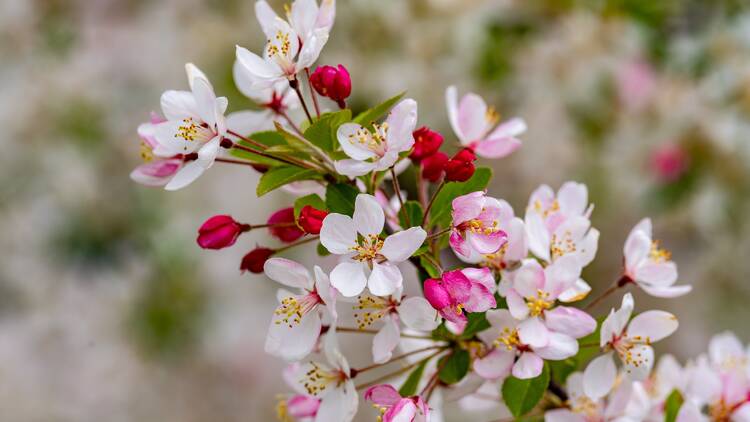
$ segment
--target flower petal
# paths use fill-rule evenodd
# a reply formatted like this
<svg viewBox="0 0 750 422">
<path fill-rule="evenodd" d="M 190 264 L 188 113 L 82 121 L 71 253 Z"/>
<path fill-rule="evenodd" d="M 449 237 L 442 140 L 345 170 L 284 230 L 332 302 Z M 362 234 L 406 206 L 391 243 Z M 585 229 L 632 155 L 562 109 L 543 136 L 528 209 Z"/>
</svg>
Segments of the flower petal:
<svg viewBox="0 0 750 422">
<path fill-rule="evenodd" d="M 478 156 L 490 159 L 495 159 L 502 158 L 509 155 L 519 148 L 523 144 L 519 139 L 512 137 L 503 137 L 501 138 L 492 138 L 479 142 L 476 146 L 474 150 Z"/>
<path fill-rule="evenodd" d="M 615 382 L 617 374 L 617 370 L 611 352 L 594 359 L 589 363 L 584 372 L 584 391 L 586 395 L 595 400 L 605 396 L 610 392 Z"/>
<path fill-rule="evenodd" d="M 392 315 L 385 318 L 383 326 L 374 337 L 372 346 L 373 362 L 376 363 L 383 363 L 389 360 L 392 356 L 392 351 L 398 346 L 400 339 L 400 329 L 397 315 Z"/>
<path fill-rule="evenodd" d="M 623 369 L 633 381 L 643 381 L 647 379 L 653 366 L 654 360 L 654 351 L 651 346 L 643 345 L 636 345 L 627 352 L 633 357 L 623 362 Z"/>
<path fill-rule="evenodd" d="M 588 192 L 585 184 L 569 181 L 562 185 L 558 192 L 557 197 L 561 211 L 566 215 L 571 216 L 576 216 L 583 215 L 588 205 Z"/>
<path fill-rule="evenodd" d="M 371 195 L 365 194 L 359 194 L 356 198 L 353 219 L 355 229 L 364 236 L 373 235 L 378 236 L 382 231 L 384 226 L 385 218 L 384 212 L 382 208 L 375 198 Z"/>
<path fill-rule="evenodd" d="M 391 262 L 397 263 L 406 261 L 423 243 L 427 236 L 426 232 L 420 227 L 413 227 L 394 234 L 387 237 L 380 252 L 384 256 Z"/>
<path fill-rule="evenodd" d="M 267 260 L 264 265 L 264 273 L 273 280 L 287 286 L 308 290 L 312 290 L 314 282 L 309 271 L 303 265 L 291 260 L 284 258 L 274 257 Z"/>
<path fill-rule="evenodd" d="M 310 354 L 315 347 L 321 330 L 321 320 L 318 312 L 309 312 L 302 317 L 299 323 L 290 325 L 284 324 L 277 324 L 276 321 L 271 321 L 265 343 L 265 352 L 280 357 L 288 361 L 298 361 Z"/>
<path fill-rule="evenodd" d="M 458 97 L 457 88 L 454 86 L 449 86 L 446 90 L 445 94 L 446 106 L 450 124 L 454 132 L 461 142 L 463 144 L 468 143 L 464 141 L 464 137 L 458 122 Z"/>
<path fill-rule="evenodd" d="M 458 108 L 458 123 L 463 137 L 462 141 L 466 142 L 479 141 L 488 131 L 490 122 L 487 119 L 487 106 L 485 102 L 479 95 L 472 93 L 467 93 L 461 99 Z"/>
<path fill-rule="evenodd" d="M 326 216 L 323 221 L 320 233 L 320 242 L 330 253 L 341 255 L 351 252 L 351 248 L 357 245 L 356 241 L 357 235 L 354 223 L 351 217 L 335 213 Z"/>
<path fill-rule="evenodd" d="M 343 150 L 350 158 L 361 161 L 376 157 L 377 156 L 368 146 L 368 142 L 371 138 L 369 131 L 358 124 L 354 123 L 346 123 L 338 127 L 337 134 L 337 139 Z M 367 140 L 362 140 L 357 136 L 358 132 L 367 134 Z"/>
<path fill-rule="evenodd" d="M 549 342 L 547 346 L 540 348 L 534 348 L 534 352 L 540 357 L 547 360 L 563 360 L 576 355 L 578 353 L 579 347 L 578 342 L 572 337 L 563 333 L 549 332 Z"/>
<path fill-rule="evenodd" d="M 546 347 L 549 343 L 549 331 L 539 317 L 531 317 L 519 323 L 518 328 L 519 339 L 522 343 L 535 348 Z"/>
<path fill-rule="evenodd" d="M 162 95 L 160 100 L 162 112 L 168 121 L 172 121 L 176 120 L 180 121 L 187 118 L 198 118 L 197 104 L 192 92 L 186 91 L 167 90 Z"/>
<path fill-rule="evenodd" d="M 392 108 L 386 120 L 388 127 L 387 139 L 388 149 L 398 152 L 409 150 L 414 143 L 413 133 L 417 122 L 417 102 L 410 98 L 402 100 Z"/>
<path fill-rule="evenodd" d="M 345 159 L 343 160 L 338 160 L 334 162 L 334 166 L 337 173 L 350 178 L 353 178 L 361 176 L 371 172 L 375 167 L 375 163 L 374 163 L 352 159 Z"/>
<path fill-rule="evenodd" d="M 633 318 L 628 325 L 627 334 L 629 338 L 644 341 L 648 343 L 656 342 L 669 336 L 678 328 L 679 324 L 677 318 L 672 314 L 667 312 L 656 310 L 651 310 L 639 314 Z"/>
<path fill-rule="evenodd" d="M 403 281 L 403 277 L 400 271 L 396 265 L 388 263 L 378 264 L 380 263 L 373 263 L 373 267 L 367 285 L 371 293 L 376 296 L 389 296 L 402 286 Z"/>
<path fill-rule="evenodd" d="M 364 289 L 367 284 L 367 278 L 365 274 L 363 263 L 350 261 L 340 263 L 331 271 L 330 276 L 331 285 L 337 289 L 344 297 L 353 297 L 359 295 Z"/>
<path fill-rule="evenodd" d="M 669 262 L 653 263 L 647 263 L 638 267 L 635 272 L 634 276 L 636 282 L 646 283 L 652 287 L 667 287 L 672 285 L 676 282 L 678 275 L 676 266 L 674 262 L 668 261 Z"/>
<path fill-rule="evenodd" d="M 572 307 L 558 306 L 551 310 L 545 311 L 545 320 L 547 328 L 553 331 L 566 334 L 576 338 L 581 338 L 595 331 L 597 324 L 596 320 L 587 313 L 581 310 Z"/>
<path fill-rule="evenodd" d="M 381 384 L 370 387 L 366 390 L 364 394 L 365 399 L 382 406 L 392 406 L 401 400 L 401 396 L 393 386 L 389 384 Z"/>
<path fill-rule="evenodd" d="M 530 352 L 523 352 L 512 368 L 512 375 L 520 379 L 528 379 L 535 378 L 541 374 L 544 363 L 542 359 L 534 353 Z"/>
<path fill-rule="evenodd" d="M 401 319 L 406 326 L 412 329 L 422 331 L 433 331 L 439 324 L 437 317 L 437 313 L 425 298 L 417 296 L 413 296 L 402 300 L 398 308 L 398 312 Z"/>
<path fill-rule="evenodd" d="M 206 170 L 198 161 L 191 161 L 179 170 L 165 187 L 165 190 L 171 191 L 178 190 L 190 184 L 198 178 Z"/>
<path fill-rule="evenodd" d="M 469 312 L 483 312 L 496 307 L 496 301 L 493 293 L 488 290 L 482 283 L 472 282 L 469 299 L 464 302 L 464 308 Z"/>
<path fill-rule="evenodd" d="M 336 388 L 332 389 L 323 397 L 319 408 L 315 418 L 315 422 L 328 422 L 332 421 L 351 422 L 357 412 L 359 399 L 356 389 L 351 381 L 346 381 L 341 388 Z"/>
<path fill-rule="evenodd" d="M 483 378 L 491 380 L 503 379 L 509 375 L 513 366 L 515 358 L 515 353 L 499 348 L 495 348 L 483 357 L 476 359 L 473 364 L 474 371 Z"/>
</svg>

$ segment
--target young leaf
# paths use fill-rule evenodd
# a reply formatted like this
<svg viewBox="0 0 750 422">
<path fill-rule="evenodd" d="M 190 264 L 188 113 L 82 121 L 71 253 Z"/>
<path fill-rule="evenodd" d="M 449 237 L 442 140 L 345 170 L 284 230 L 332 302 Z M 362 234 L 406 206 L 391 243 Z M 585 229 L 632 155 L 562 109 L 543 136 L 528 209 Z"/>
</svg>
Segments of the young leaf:
<svg viewBox="0 0 750 422">
<path fill-rule="evenodd" d="M 439 373 L 438 376 L 441 381 L 447 384 L 454 384 L 462 380 L 468 372 L 470 363 L 470 357 L 468 351 L 461 349 L 454 349 L 451 354 L 441 359 L 438 365 L 442 365 L 442 368 Z"/>
<path fill-rule="evenodd" d="M 296 221 L 299 218 L 300 212 L 304 206 L 309 205 L 317 209 L 322 210 L 326 210 L 326 205 L 324 201 L 316 194 L 310 194 L 296 199 L 294 203 L 294 216 Z"/>
<path fill-rule="evenodd" d="M 483 190 L 486 188 L 492 176 L 492 169 L 485 167 L 478 167 L 470 179 L 464 182 L 449 182 L 443 187 L 436 198 L 430 211 L 429 222 L 430 227 L 440 226 L 441 227 L 446 227 L 450 224 L 451 218 L 452 202 L 456 197 L 473 192 Z"/>
<path fill-rule="evenodd" d="M 440 270 L 427 258 L 423 255 L 420 255 L 419 257 L 421 265 L 427 273 L 430 278 L 440 278 L 441 274 Z"/>
<path fill-rule="evenodd" d="M 284 145 L 285 143 L 284 137 L 275 131 L 267 131 L 263 132 L 259 132 L 249 135 L 248 138 L 269 147 L 275 147 Z M 250 161 L 254 163 L 270 166 L 275 166 L 284 165 L 280 161 L 261 156 L 253 153 L 235 148 L 229 150 L 230 155 Z M 251 148 L 257 149 L 257 147 L 247 141 L 241 140 L 237 144 Z"/>
<path fill-rule="evenodd" d="M 332 184 L 327 186 L 326 193 L 326 206 L 330 212 L 352 216 L 354 209 L 354 205 L 356 197 L 360 192 L 357 188 L 351 185 L 341 183 L 343 184 Z"/>
<path fill-rule="evenodd" d="M 423 217 L 423 211 L 421 205 L 416 201 L 407 201 L 404 204 L 405 215 L 404 211 L 399 210 L 398 216 L 399 218 L 399 223 L 403 229 L 405 229 L 416 226 L 421 226 Z M 407 222 L 404 216 L 409 215 L 409 220 L 407 224 Z"/>
<path fill-rule="evenodd" d="M 304 131 L 304 135 L 306 139 L 323 150 L 329 152 L 335 150 L 338 144 L 336 133 L 339 126 L 351 120 L 351 110 L 346 109 L 337 112 L 327 113 L 320 116 L 309 128 Z"/>
<path fill-rule="evenodd" d="M 676 388 L 670 394 L 665 402 L 664 407 L 665 415 L 664 422 L 675 422 L 678 412 L 684 401 L 684 400 L 680 392 Z"/>
<path fill-rule="evenodd" d="M 404 383 L 399 390 L 399 394 L 403 397 L 409 397 L 415 395 L 420 381 L 422 377 L 425 367 L 428 361 L 426 359 L 414 369 L 410 374 Z"/>
<path fill-rule="evenodd" d="M 542 373 L 538 377 L 530 379 L 519 379 L 512 376 L 507 378 L 503 384 L 502 389 L 502 394 L 503 400 L 513 416 L 519 417 L 533 409 L 542 398 L 549 384 L 550 379 L 549 368 L 545 363 Z"/>
<path fill-rule="evenodd" d="M 477 333 L 486 329 L 490 327 L 490 324 L 486 318 L 485 313 L 469 313 L 467 316 L 468 321 L 466 326 L 463 332 L 460 337 L 463 339 L 469 339 Z"/>
<path fill-rule="evenodd" d="M 318 243 L 316 249 L 317 254 L 322 257 L 331 255 L 330 254 L 330 252 L 320 243 Z"/>
<path fill-rule="evenodd" d="M 393 106 L 404 96 L 405 92 L 403 92 L 395 96 L 374 107 L 359 114 L 354 118 L 354 122 L 367 127 L 371 126 L 372 123 L 377 121 L 388 113 Z"/>
<path fill-rule="evenodd" d="M 282 166 L 278 167 L 274 167 L 262 175 L 256 189 L 256 194 L 259 197 L 282 186 L 295 181 L 314 179 L 320 176 L 318 173 L 312 170 L 306 169 L 302 169 L 298 167 L 288 166 Z"/>
</svg>

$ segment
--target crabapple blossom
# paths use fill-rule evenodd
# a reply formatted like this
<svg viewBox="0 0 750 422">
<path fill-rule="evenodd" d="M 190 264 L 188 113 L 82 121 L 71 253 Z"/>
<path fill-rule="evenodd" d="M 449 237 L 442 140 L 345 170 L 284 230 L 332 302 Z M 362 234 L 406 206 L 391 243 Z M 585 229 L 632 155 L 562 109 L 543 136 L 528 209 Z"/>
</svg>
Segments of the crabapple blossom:
<svg viewBox="0 0 750 422">
<path fill-rule="evenodd" d="M 334 101 L 343 109 L 346 106 L 345 101 L 351 93 L 351 81 L 350 76 L 347 70 L 343 65 L 339 64 L 337 67 L 329 66 L 323 66 L 316 68 L 314 72 L 310 75 L 310 82 L 317 93 Z"/>
<path fill-rule="evenodd" d="M 632 410 L 629 406 L 633 393 L 633 386 L 631 382 L 623 382 L 605 399 L 592 399 L 585 394 L 584 389 L 583 373 L 575 372 L 566 379 L 566 391 L 568 395 L 567 407 L 550 410 L 545 413 L 545 422 L 605 422 L 609 421 L 624 422 L 634 422 L 644 420 L 641 418 L 637 418 L 630 414 Z"/>
<path fill-rule="evenodd" d="M 399 393 L 393 386 L 386 384 L 382 384 L 369 387 L 364 394 L 364 399 L 374 403 L 381 413 L 379 419 L 383 422 L 425 422 L 429 421 L 429 407 L 420 396 L 406 397 L 402 397 Z"/>
<path fill-rule="evenodd" d="M 407 193 L 404 189 L 400 191 L 401 200 L 400 201 L 398 195 L 394 195 L 389 199 L 382 190 L 377 190 L 374 194 L 374 196 L 383 209 L 385 214 L 385 218 L 389 228 L 395 231 L 402 230 L 399 219 L 399 213 L 402 201 L 406 201 Z"/>
<path fill-rule="evenodd" d="M 272 10 L 266 1 L 260 0 L 255 5 L 256 17 L 268 41 L 261 57 L 240 46 L 236 47 L 237 60 L 240 65 L 238 72 L 246 74 L 242 76 L 251 82 L 250 86 L 252 90 L 267 88 L 284 79 L 295 80 L 297 73 L 311 66 L 317 59 L 328 38 L 335 16 L 335 0 L 323 0 L 319 8 L 316 0 L 297 0 L 293 2 L 288 14 L 288 21 L 281 18 Z"/>
<path fill-rule="evenodd" d="M 504 210 L 503 205 L 497 199 L 487 196 L 483 191 L 477 191 L 455 198 L 452 202 L 452 228 L 449 240 L 450 245 L 456 254 L 466 257 L 470 257 L 473 251 L 482 254 L 489 254 L 497 252 L 505 243 L 508 235 L 499 227 L 502 214 Z"/>
<path fill-rule="evenodd" d="M 617 372 L 613 356 L 613 352 L 618 355 L 629 378 L 638 381 L 646 379 L 652 368 L 654 361 L 654 351 L 651 344 L 671 335 L 678 327 L 678 322 L 675 316 L 667 312 L 654 310 L 643 312 L 630 320 L 634 305 L 632 295 L 628 293 L 623 296 L 621 307 L 616 312 L 613 308 L 601 326 L 600 335 L 600 347 L 607 352 L 591 361 L 584 372 L 584 390 L 589 397 L 597 399 L 606 395 L 615 384 Z"/>
<path fill-rule="evenodd" d="M 479 156 L 485 158 L 501 158 L 513 153 L 522 143 L 516 137 L 526 131 L 526 122 L 520 118 L 511 119 L 498 125 L 500 119 L 499 115 L 492 107 L 488 107 L 484 100 L 476 94 L 470 93 L 463 96 L 459 103 L 457 90 L 455 86 L 449 86 L 445 94 L 449 120 L 452 127 L 461 144 L 465 147 L 472 149 Z"/>
<path fill-rule="evenodd" d="M 494 292 L 496 288 L 494 279 L 489 269 L 464 268 L 466 269 L 443 272 L 441 279 L 427 279 L 424 283 L 424 294 L 427 300 L 440 314 L 445 319 L 456 324 L 459 332 L 462 331 L 467 322 L 467 318 L 462 311 L 473 312 L 483 312 L 496 307 L 496 302 L 494 296 Z"/>
<path fill-rule="evenodd" d="M 321 329 L 321 311 L 325 311 L 329 317 L 335 320 L 337 314 L 335 309 L 336 295 L 336 289 L 331 287 L 328 277 L 317 265 L 314 269 L 315 277 L 313 278 L 305 267 L 298 263 L 284 258 L 271 258 L 264 263 L 264 272 L 269 278 L 286 286 L 299 289 L 300 294 L 294 294 L 285 290 L 279 290 L 278 295 L 280 306 L 274 311 L 274 318 L 270 325 L 265 345 L 265 351 L 270 354 L 278 355 L 287 360 L 299 360 L 308 355 L 316 345 Z"/>
<path fill-rule="evenodd" d="M 205 221 L 198 231 L 199 234 L 197 240 L 198 245 L 205 249 L 221 249 L 233 245 L 241 233 L 250 230 L 251 226 L 247 224 L 238 223 L 230 215 L 216 215 Z"/>
<path fill-rule="evenodd" d="M 307 390 L 298 384 L 296 378 L 302 363 L 296 362 L 290 364 L 283 370 L 282 375 L 285 382 L 296 394 L 288 397 L 284 397 L 277 405 L 277 414 L 280 420 L 286 420 L 289 415 L 299 422 L 312 422 L 320 406 L 320 399 L 307 393 Z"/>
<path fill-rule="evenodd" d="M 274 129 L 274 118 L 278 116 L 285 117 L 288 111 L 293 110 L 299 107 L 299 100 L 293 90 L 289 88 L 288 82 L 284 81 L 277 82 L 271 86 L 260 88 L 255 87 L 251 78 L 244 72 L 241 64 L 236 60 L 233 69 L 233 75 L 235 84 L 240 92 L 247 97 L 253 100 L 257 104 L 264 108 L 259 111 L 245 111 L 241 116 L 243 121 L 247 123 L 254 122 L 258 131 Z M 240 132 L 245 134 L 250 132 L 244 131 Z M 283 119 L 282 124 L 286 123 Z"/>
<path fill-rule="evenodd" d="M 650 164 L 653 172 L 661 183 L 671 183 L 677 181 L 689 169 L 689 157 L 686 151 L 678 144 L 666 144 L 654 150 L 651 154 L 651 160 Z"/>
<path fill-rule="evenodd" d="M 337 139 L 342 149 L 349 159 L 335 161 L 335 168 L 338 173 L 352 178 L 376 171 L 382 171 L 394 166 L 399 158 L 400 153 L 411 149 L 414 142 L 412 133 L 416 125 L 417 117 L 417 103 L 412 99 L 403 99 L 390 112 L 384 123 L 372 125 L 372 131 L 356 123 L 346 123 L 340 126 L 337 131 Z"/>
<path fill-rule="evenodd" d="M 383 239 L 381 235 L 385 220 L 383 209 L 372 195 L 360 194 L 356 197 L 353 217 L 331 212 L 324 220 L 320 234 L 320 242 L 331 254 L 342 255 L 342 261 L 333 270 L 330 275 L 332 284 L 343 296 L 350 297 L 358 295 L 367 287 L 374 296 L 388 296 L 402 286 L 403 277 L 397 265 L 407 260 L 423 243 L 427 235 L 421 227 L 414 227 L 393 234 Z"/>
<path fill-rule="evenodd" d="M 153 151 L 159 144 L 155 137 L 155 129 L 156 125 L 166 120 L 156 113 L 152 113 L 150 121 L 142 124 L 137 129 L 141 142 L 140 151 L 142 159 L 144 163 L 135 168 L 130 174 L 130 178 L 136 182 L 148 186 L 163 186 L 167 184 L 178 170 L 182 167 L 184 162 L 181 156 L 177 155 L 170 157 L 160 157 L 155 155 Z"/>
<path fill-rule="evenodd" d="M 644 218 L 631 231 L 624 245 L 625 276 L 627 280 L 635 283 L 644 291 L 650 295 L 657 297 L 670 298 L 681 296 L 690 292 L 693 286 L 688 285 L 674 286 L 678 276 L 676 264 L 672 261 L 670 252 L 661 248 L 659 242 L 652 239 L 652 224 L 650 218 Z"/>
<path fill-rule="evenodd" d="M 294 211 L 294 207 L 287 207 L 278 210 L 271 214 L 267 221 L 269 231 L 272 236 L 283 242 L 288 243 L 293 242 L 303 236 L 306 233 L 298 227 L 295 222 Z"/>
</svg>

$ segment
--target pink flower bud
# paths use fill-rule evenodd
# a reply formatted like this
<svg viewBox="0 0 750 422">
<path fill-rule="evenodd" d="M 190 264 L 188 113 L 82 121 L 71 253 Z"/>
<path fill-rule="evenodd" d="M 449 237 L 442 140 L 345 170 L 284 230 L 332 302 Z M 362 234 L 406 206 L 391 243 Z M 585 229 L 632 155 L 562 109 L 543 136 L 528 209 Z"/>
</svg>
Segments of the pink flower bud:
<svg viewBox="0 0 750 422">
<path fill-rule="evenodd" d="M 421 160 L 422 173 L 422 177 L 427 180 L 434 183 L 440 179 L 443 174 L 445 166 L 448 161 L 448 158 L 446 154 L 439 151 Z"/>
<path fill-rule="evenodd" d="M 424 283 L 424 295 L 432 307 L 437 310 L 441 310 L 451 305 L 451 298 L 449 293 L 446 288 L 442 285 L 441 281 L 437 279 L 427 279 Z"/>
<path fill-rule="evenodd" d="M 233 245 L 241 233 L 250 229 L 249 225 L 236 222 L 230 215 L 216 215 L 205 221 L 198 231 L 197 243 L 204 249 L 221 249 Z"/>
<path fill-rule="evenodd" d="M 689 158 L 686 152 L 678 145 L 670 144 L 660 147 L 652 152 L 651 161 L 651 166 L 653 171 L 661 182 L 669 183 L 677 181 L 689 168 Z"/>
<path fill-rule="evenodd" d="M 296 225 L 293 206 L 279 210 L 273 213 L 269 218 L 267 222 L 272 227 L 269 227 L 270 234 L 283 242 L 288 243 L 293 242 L 303 236 L 304 232 Z"/>
<path fill-rule="evenodd" d="M 258 274 L 263 272 L 265 263 L 270 257 L 276 253 L 276 251 L 272 249 L 263 247 L 257 247 L 244 256 L 241 262 L 240 268 L 241 272 L 249 271 Z"/>
<path fill-rule="evenodd" d="M 298 222 L 299 226 L 308 234 L 319 234 L 322 227 L 323 220 L 328 214 L 328 212 L 323 210 L 319 210 L 309 205 L 305 205 L 300 211 Z"/>
<path fill-rule="evenodd" d="M 344 101 L 351 93 L 351 81 L 350 76 L 347 70 L 344 66 L 339 64 L 337 67 L 329 66 L 323 66 L 317 67 L 310 77 L 310 81 L 316 92 L 337 102 L 342 109 L 346 106 Z"/>
<path fill-rule="evenodd" d="M 430 130 L 428 127 L 424 126 L 413 132 L 414 144 L 413 149 L 410 155 L 411 160 L 417 163 L 423 159 L 436 153 L 439 149 L 443 142 L 443 137 L 440 133 Z"/>
<path fill-rule="evenodd" d="M 296 419 L 314 417 L 317 413 L 321 400 L 313 396 L 298 394 L 288 399 L 286 404 L 287 406 L 288 413 Z"/>
</svg>

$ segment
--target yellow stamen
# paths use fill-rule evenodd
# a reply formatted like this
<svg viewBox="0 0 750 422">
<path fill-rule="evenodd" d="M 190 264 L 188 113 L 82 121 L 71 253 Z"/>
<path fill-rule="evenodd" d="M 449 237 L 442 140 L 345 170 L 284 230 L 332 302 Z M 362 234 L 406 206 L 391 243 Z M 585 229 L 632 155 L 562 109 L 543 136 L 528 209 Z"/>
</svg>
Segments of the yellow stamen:
<svg viewBox="0 0 750 422">
<path fill-rule="evenodd" d="M 545 310 L 551 309 L 553 302 L 548 300 L 550 294 L 539 289 L 536 297 L 527 298 L 527 302 L 526 303 L 532 317 L 540 316 Z"/>
<path fill-rule="evenodd" d="M 657 263 L 666 262 L 671 259 L 671 252 L 667 250 L 660 247 L 660 242 L 661 241 L 657 240 L 652 241 L 651 248 L 649 253 L 649 257 L 653 262 Z"/>
</svg>

